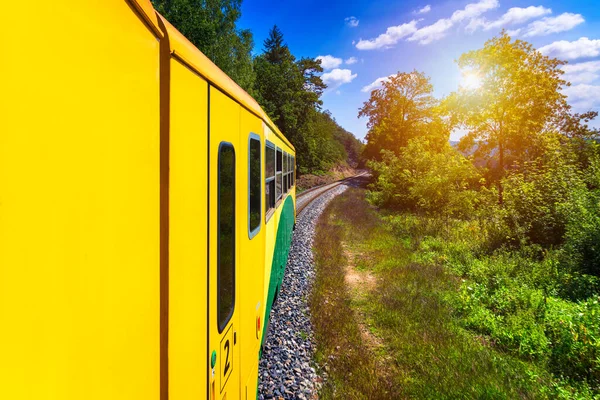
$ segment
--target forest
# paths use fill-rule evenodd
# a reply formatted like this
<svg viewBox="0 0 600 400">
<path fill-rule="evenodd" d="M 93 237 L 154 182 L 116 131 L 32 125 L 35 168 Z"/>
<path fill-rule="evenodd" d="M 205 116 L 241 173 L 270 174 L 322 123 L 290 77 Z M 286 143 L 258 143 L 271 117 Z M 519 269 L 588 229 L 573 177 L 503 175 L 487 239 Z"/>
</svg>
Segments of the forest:
<svg viewBox="0 0 600 400">
<path fill-rule="evenodd" d="M 364 156 L 375 177 L 366 198 L 386 214 L 386 222 L 396 231 L 398 240 L 411 240 L 414 260 L 424 265 L 440 265 L 461 284 L 445 298 L 459 323 L 494 349 L 535 365 L 552 374 L 558 382 L 552 396 L 591 398 L 600 393 L 600 150 L 598 130 L 589 127 L 597 112 L 574 113 L 561 90 L 571 84 L 562 79 L 564 61 L 542 55 L 526 41 L 512 39 L 504 31 L 479 49 L 465 53 L 457 60 L 459 68 L 477 84 L 460 86 L 458 90 L 441 99 L 435 98 L 429 78 L 420 72 L 398 73 L 373 92 L 358 113 L 370 121 Z M 450 132 L 461 128 L 465 134 L 455 146 L 449 143 Z"/>
<path fill-rule="evenodd" d="M 152 0 L 154 7 L 200 50 L 240 86 L 256 99 L 271 119 L 296 148 L 298 173 L 322 175 L 336 165 L 349 163 L 354 167 L 358 162 L 362 147 L 362 143 L 339 125 L 328 111 L 322 109 L 321 97 L 327 87 L 319 75 L 323 70 L 320 60 L 313 58 L 298 58 L 294 56 L 285 42 L 283 32 L 274 25 L 263 44 L 262 53 L 253 56 L 254 43 L 252 31 L 239 29 L 236 24 L 241 15 L 241 0 Z"/>
</svg>

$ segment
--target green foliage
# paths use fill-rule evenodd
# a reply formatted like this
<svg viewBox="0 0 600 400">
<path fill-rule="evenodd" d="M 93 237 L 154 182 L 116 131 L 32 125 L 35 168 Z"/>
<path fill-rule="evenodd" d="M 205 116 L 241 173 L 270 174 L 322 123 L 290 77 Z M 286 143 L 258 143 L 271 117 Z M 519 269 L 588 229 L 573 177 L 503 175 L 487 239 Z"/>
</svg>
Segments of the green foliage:
<svg viewBox="0 0 600 400">
<path fill-rule="evenodd" d="M 495 182 L 504 176 L 505 169 L 515 162 L 524 162 L 529 161 L 536 156 L 537 137 L 568 108 L 565 97 L 559 90 L 567 83 L 560 78 L 563 72 L 560 67 L 564 62 L 542 55 L 529 43 L 519 40 L 511 41 L 509 35 L 503 34 L 486 42 L 483 48 L 465 53 L 458 60 L 459 68 L 467 73 L 477 76 L 482 85 L 477 88 L 461 88 L 444 100 L 444 105 L 448 110 L 454 121 L 468 130 L 467 135 L 461 139 L 463 149 L 471 147 L 476 143 L 475 156 L 487 161 L 493 172 L 489 177 Z"/>
<path fill-rule="evenodd" d="M 430 128 L 434 120 L 441 125 L 440 120 L 436 118 L 435 107 L 438 101 L 432 96 L 433 88 L 428 77 L 417 71 L 407 73 L 400 72 L 383 83 L 383 87 L 372 91 L 370 97 L 359 111 L 358 117 L 367 117 L 369 131 L 367 135 L 367 144 L 364 151 L 364 157 L 368 159 L 381 160 L 381 150 L 388 150 L 397 154 L 400 149 L 408 144 L 409 140 L 431 132 Z"/>
<path fill-rule="evenodd" d="M 589 193 L 582 172 L 574 161 L 574 155 L 569 151 L 569 147 L 562 145 L 558 136 L 545 136 L 544 152 L 539 158 L 532 162 L 527 163 L 520 168 L 511 172 L 502 182 L 505 189 L 504 206 L 502 212 L 505 217 L 509 231 L 515 236 L 523 235 L 527 241 L 545 246 L 558 245 L 563 244 L 567 227 L 573 219 L 580 219 L 586 210 L 585 204 Z"/>
<path fill-rule="evenodd" d="M 406 209 L 431 215 L 449 216 L 465 216 L 471 214 L 477 205 L 477 192 L 473 189 L 478 186 L 479 176 L 478 172 L 468 160 L 454 149 L 446 142 L 436 143 L 436 137 L 420 137 L 409 140 L 407 146 L 400 148 L 397 155 L 389 151 L 382 150 L 382 161 L 372 161 L 368 163 L 373 172 L 376 179 L 368 196 L 374 204 L 390 207 Z"/>
<path fill-rule="evenodd" d="M 536 324 L 544 310 L 544 296 L 538 290 L 517 292 L 503 284 L 512 282 L 500 272 L 504 269 L 491 261 L 477 269 L 483 274 L 483 268 L 497 268 L 498 283 L 492 297 L 486 287 L 488 280 L 475 283 L 457 279 L 455 269 L 445 267 L 463 256 L 472 261 L 476 259 L 471 252 L 478 245 L 472 238 L 481 234 L 475 221 L 450 221 L 450 231 L 438 229 L 445 223 L 439 218 L 406 213 L 392 214 L 369 207 L 364 198 L 364 191 L 352 188 L 331 202 L 319 220 L 315 242 L 317 273 L 311 304 L 316 335 L 318 357 L 329 373 L 320 397 L 327 398 L 426 398 L 437 399 L 482 398 L 505 399 L 530 398 L 592 398 L 593 392 L 583 385 L 574 385 L 560 377 L 554 378 L 545 364 L 537 359 L 548 356 L 552 345 L 543 325 Z M 344 276 L 353 267 L 375 278 L 373 285 L 365 284 L 352 287 Z M 484 322 L 498 338 L 477 330 Z M 465 330 L 464 316 L 472 321 L 473 331 Z M 518 267 L 513 264 L 509 269 L 512 275 Z M 478 306 L 483 302 L 491 308 Z M 356 299 L 357 293 L 365 300 Z"/>
<path fill-rule="evenodd" d="M 442 265 L 461 281 L 458 290 L 446 297 L 462 327 L 482 337 L 494 348 L 535 364 L 553 373 L 558 381 L 548 387 L 545 393 L 548 397 L 581 398 L 600 398 L 600 156 L 597 133 L 586 125 L 596 113 L 573 114 L 559 90 L 568 84 L 561 80 L 561 61 L 542 56 L 528 42 L 514 41 L 504 34 L 487 42 L 485 48 L 462 55 L 459 65 L 481 76 L 482 86 L 475 89 L 461 89 L 444 100 L 440 106 L 411 107 L 430 115 L 408 129 L 403 122 L 411 118 L 400 112 L 407 100 L 388 86 L 376 93 L 371 105 L 362 108 L 371 116 L 368 149 L 380 152 L 380 157 L 370 162 L 374 179 L 368 198 L 373 204 L 401 212 L 389 216 L 386 221 L 397 238 L 397 243 L 410 248 L 415 262 L 421 265 Z M 448 129 L 459 124 L 470 131 L 459 145 L 464 154 L 457 152 L 446 143 Z M 380 141 L 382 137 L 395 139 L 391 142 Z M 388 132 L 393 123 L 395 132 Z"/>
<path fill-rule="evenodd" d="M 251 53 L 253 46 L 253 37 L 251 31 L 237 29 L 236 24 L 241 15 L 241 0 L 152 0 L 154 7 L 189 40 L 220 68 L 245 90 L 252 94 L 255 76 L 253 70 Z"/>
</svg>

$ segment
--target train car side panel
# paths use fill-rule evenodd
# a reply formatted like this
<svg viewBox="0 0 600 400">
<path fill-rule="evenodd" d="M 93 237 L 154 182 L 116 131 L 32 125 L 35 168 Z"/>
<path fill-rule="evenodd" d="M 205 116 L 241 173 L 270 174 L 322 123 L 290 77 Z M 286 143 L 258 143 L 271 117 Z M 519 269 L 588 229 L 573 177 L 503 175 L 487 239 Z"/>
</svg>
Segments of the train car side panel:
<svg viewBox="0 0 600 400">
<path fill-rule="evenodd" d="M 210 113 L 209 174 L 209 200 L 210 204 L 209 227 L 209 314 L 208 322 L 209 338 L 209 349 L 214 366 L 211 371 L 210 388 L 211 395 L 215 398 L 238 398 L 240 394 L 240 375 L 239 316 L 240 302 L 239 295 L 240 277 L 239 273 L 243 260 L 240 260 L 240 234 L 236 220 L 241 216 L 245 219 L 245 210 L 240 210 L 238 199 L 246 193 L 247 177 L 247 170 L 240 166 L 240 153 L 247 151 L 247 142 L 239 143 L 241 106 L 211 85 L 209 91 Z"/>
<path fill-rule="evenodd" d="M 208 368 L 207 341 L 207 240 L 208 152 L 208 83 L 177 59 L 171 59 L 170 136 L 169 228 L 169 344 L 168 348 L 169 376 L 169 398 L 173 400 L 206 398 L 207 394 Z"/>
<path fill-rule="evenodd" d="M 238 168 L 245 172 L 245 183 L 238 199 L 238 225 L 240 249 L 239 287 L 240 309 L 240 331 L 239 344 L 241 348 L 240 370 L 242 386 L 242 398 L 255 398 L 257 385 L 257 375 L 260 341 L 260 327 L 263 323 L 264 305 L 263 298 L 265 237 L 263 211 L 263 180 L 262 167 L 264 148 L 264 141 L 262 133 L 262 121 L 245 109 L 241 109 L 240 140 L 241 150 L 238 155 Z"/>
<path fill-rule="evenodd" d="M 0 26 L 0 44 L 8 51 L 0 64 L 2 79 L 0 147 L 0 318 L 2 322 L 0 378 L 3 399 L 158 399 L 159 393 L 159 39 L 124 0 L 78 2 L 59 0 L 51 2 L 13 2 L 4 6 L 6 15 L 26 16 L 26 28 L 22 18 L 6 18 Z"/>
<path fill-rule="evenodd" d="M 294 194 L 294 190 L 290 190 L 286 193 L 281 195 L 280 199 L 275 201 L 275 209 L 270 211 L 266 225 L 266 232 L 267 234 L 265 252 L 265 288 L 264 292 L 265 310 L 265 320 L 268 321 L 271 310 L 282 283 L 290 247 L 293 225 L 295 221 Z M 282 141 L 272 132 L 267 127 L 265 136 L 267 140 L 275 145 L 277 149 L 290 154 L 294 154 L 293 150 Z M 268 323 L 263 326 L 262 341 L 266 339 L 268 328 Z M 276 172 L 276 179 L 284 179 L 278 178 Z"/>
</svg>

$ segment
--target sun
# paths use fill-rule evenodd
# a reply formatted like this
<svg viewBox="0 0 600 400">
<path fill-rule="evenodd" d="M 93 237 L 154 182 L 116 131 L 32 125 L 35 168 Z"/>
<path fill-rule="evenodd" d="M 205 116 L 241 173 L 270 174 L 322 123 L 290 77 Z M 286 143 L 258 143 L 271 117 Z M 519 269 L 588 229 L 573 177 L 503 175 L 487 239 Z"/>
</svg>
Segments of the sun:
<svg viewBox="0 0 600 400">
<path fill-rule="evenodd" d="M 465 71 L 462 75 L 460 86 L 468 90 L 474 90 L 479 88 L 482 84 L 482 80 L 480 76 L 476 72 L 472 71 Z"/>
</svg>

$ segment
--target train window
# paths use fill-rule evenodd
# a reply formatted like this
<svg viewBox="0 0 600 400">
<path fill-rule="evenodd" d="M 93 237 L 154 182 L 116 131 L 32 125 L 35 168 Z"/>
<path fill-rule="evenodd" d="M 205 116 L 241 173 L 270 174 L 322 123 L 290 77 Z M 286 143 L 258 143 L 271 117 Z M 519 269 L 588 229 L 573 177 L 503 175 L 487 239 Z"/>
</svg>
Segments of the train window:
<svg viewBox="0 0 600 400">
<path fill-rule="evenodd" d="M 279 200 L 282 196 L 282 171 L 283 163 L 282 150 L 278 148 L 276 154 L 276 185 L 275 183 L 276 189 L 276 200 Z"/>
<path fill-rule="evenodd" d="M 288 154 L 286 153 L 284 153 L 283 162 L 283 192 L 286 193 L 288 192 L 288 183 L 287 179 L 288 167 Z"/>
<path fill-rule="evenodd" d="M 272 143 L 267 141 L 265 148 L 265 178 L 266 182 L 265 195 L 265 213 L 267 221 L 270 216 L 269 211 L 275 207 L 276 198 L 275 195 L 275 172 L 276 166 L 275 153 L 275 147 Z"/>
<path fill-rule="evenodd" d="M 293 187 L 296 183 L 296 169 L 295 156 L 293 156 L 292 159 L 292 185 Z"/>
<path fill-rule="evenodd" d="M 219 332 L 223 331 L 233 314 L 235 301 L 235 184 L 235 152 L 231 143 L 220 143 L 218 158 L 218 177 L 217 238 L 217 315 Z"/>
<path fill-rule="evenodd" d="M 291 181 L 292 163 L 292 159 L 291 155 L 288 155 L 288 186 L 291 190 L 292 184 L 291 186 Z"/>
<path fill-rule="evenodd" d="M 256 235 L 260 229 L 261 217 L 261 165 L 261 149 L 260 136 L 251 133 L 249 141 L 249 216 L 249 235 L 250 239 Z"/>
</svg>

